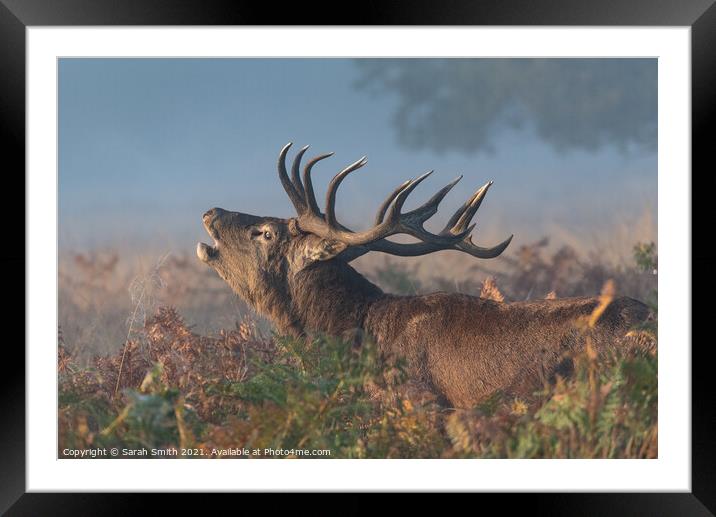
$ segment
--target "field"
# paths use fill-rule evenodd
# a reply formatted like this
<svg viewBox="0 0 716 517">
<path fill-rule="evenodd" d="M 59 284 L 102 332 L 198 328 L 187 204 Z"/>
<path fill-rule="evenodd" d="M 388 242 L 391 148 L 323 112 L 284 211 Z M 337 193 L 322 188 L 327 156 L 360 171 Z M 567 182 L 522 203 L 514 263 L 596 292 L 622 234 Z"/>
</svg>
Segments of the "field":
<svg viewBox="0 0 716 517">
<path fill-rule="evenodd" d="M 92 450 L 100 447 L 150 451 L 150 456 L 165 457 L 179 450 L 179 456 L 228 457 L 297 457 L 314 454 L 335 458 L 657 458 L 657 369 L 656 322 L 631 331 L 616 354 L 598 357 L 589 346 L 590 322 L 584 322 L 585 349 L 574 357 L 575 375 L 543 386 L 530 403 L 498 392 L 482 405 L 469 410 L 439 407 L 430 395 L 415 389 L 406 376 L 403 363 L 382 358 L 371 343 L 358 349 L 327 336 L 308 342 L 273 335 L 269 324 L 251 312 L 214 273 L 191 256 L 164 255 L 134 259 L 107 250 L 84 253 L 65 253 L 60 257 L 58 374 L 59 390 L 59 457 L 67 457 L 63 450 Z M 628 261 L 618 263 L 565 246 L 552 247 L 546 238 L 515 249 L 500 259 L 500 269 L 489 269 L 490 262 L 464 261 L 455 276 L 427 273 L 415 262 L 368 257 L 356 266 L 386 291 L 407 294 L 436 291 L 458 291 L 504 301 L 602 294 L 603 306 L 616 294 L 632 296 L 649 303 L 656 314 L 657 261 L 655 244 L 635 243 Z"/>
</svg>

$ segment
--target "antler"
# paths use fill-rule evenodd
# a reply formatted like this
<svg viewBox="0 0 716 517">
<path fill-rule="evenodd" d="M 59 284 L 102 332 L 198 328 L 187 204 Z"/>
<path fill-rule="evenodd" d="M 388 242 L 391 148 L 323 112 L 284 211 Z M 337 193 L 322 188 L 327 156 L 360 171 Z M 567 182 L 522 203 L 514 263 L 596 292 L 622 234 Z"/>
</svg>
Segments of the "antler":
<svg viewBox="0 0 716 517">
<path fill-rule="evenodd" d="M 470 235 L 475 225 L 470 223 L 492 182 L 482 187 L 451 217 L 446 226 L 439 234 L 429 233 L 422 225 L 436 213 L 440 202 L 462 177 L 462 175 L 441 189 L 420 207 L 406 213 L 402 212 L 403 205 L 412 191 L 434 171 L 430 171 L 415 179 L 405 181 L 392 192 L 381 205 L 376 215 L 374 227 L 362 232 L 355 232 L 336 221 L 335 206 L 337 189 L 348 175 L 366 164 L 366 157 L 362 158 L 347 167 L 333 177 L 328 186 L 326 197 L 325 214 L 321 213 L 315 198 L 311 177 L 311 170 L 316 163 L 333 155 L 333 153 L 318 156 L 309 161 L 303 170 L 303 182 L 299 176 L 301 160 L 308 146 L 298 152 L 293 162 L 291 179 L 288 175 L 285 163 L 287 153 L 292 144 L 288 143 L 280 152 L 278 163 L 279 178 L 298 214 L 298 226 L 304 231 L 342 242 L 353 247 L 349 261 L 372 250 L 396 255 L 409 256 L 421 255 L 444 249 L 458 249 L 480 258 L 490 258 L 498 256 L 508 245 L 513 236 L 493 248 L 482 248 L 473 244 Z M 405 244 L 388 241 L 386 237 L 401 233 L 410 235 L 420 239 L 418 243 Z"/>
<path fill-rule="evenodd" d="M 494 182 L 490 181 L 475 192 L 452 216 L 440 234 L 457 234 L 464 230 L 477 212 L 488 190 Z M 375 243 L 368 251 L 378 251 L 400 256 L 417 256 L 432 253 L 446 248 L 435 246 L 425 242 L 403 244 L 385 240 Z M 456 249 L 482 259 L 494 258 L 500 255 L 511 242 L 513 234 L 502 242 L 492 247 L 486 248 L 475 245 L 472 241 L 472 235 L 467 235 L 464 239 L 448 249 Z"/>
</svg>

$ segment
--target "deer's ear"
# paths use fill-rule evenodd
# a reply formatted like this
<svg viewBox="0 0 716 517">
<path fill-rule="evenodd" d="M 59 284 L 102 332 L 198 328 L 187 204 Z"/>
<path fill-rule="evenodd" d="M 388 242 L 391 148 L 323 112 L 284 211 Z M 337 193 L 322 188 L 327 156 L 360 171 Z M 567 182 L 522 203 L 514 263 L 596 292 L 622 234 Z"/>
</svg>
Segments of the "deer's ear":
<svg viewBox="0 0 716 517">
<path fill-rule="evenodd" d="M 309 244 L 305 250 L 305 259 L 309 262 L 323 261 L 332 259 L 345 250 L 349 246 L 342 242 L 329 239 L 318 238 Z"/>
<path fill-rule="evenodd" d="M 288 220 L 288 228 L 290 235 L 295 236 L 297 236 L 303 233 L 298 226 L 298 221 L 294 218 L 292 218 Z"/>
</svg>

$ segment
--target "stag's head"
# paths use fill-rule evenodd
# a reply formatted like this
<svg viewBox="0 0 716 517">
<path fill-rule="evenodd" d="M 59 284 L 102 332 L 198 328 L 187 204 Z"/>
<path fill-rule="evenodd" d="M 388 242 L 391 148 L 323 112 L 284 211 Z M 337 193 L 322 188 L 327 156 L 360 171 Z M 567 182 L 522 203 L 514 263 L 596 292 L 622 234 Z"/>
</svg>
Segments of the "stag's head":
<svg viewBox="0 0 716 517">
<path fill-rule="evenodd" d="M 213 247 L 200 242 L 197 247 L 198 258 L 209 265 L 240 295 L 250 302 L 257 303 L 256 298 L 268 288 L 288 295 L 290 278 L 308 267 L 319 267 L 327 261 L 348 262 L 370 251 L 376 251 L 401 256 L 418 256 L 446 249 L 458 250 L 479 258 L 497 257 L 508 245 L 512 236 L 492 248 L 483 248 L 474 244 L 470 235 L 474 226 L 470 224 L 492 182 L 478 189 L 451 217 L 442 231 L 436 234 L 427 231 L 423 225 L 437 210 L 439 204 L 461 177 L 442 188 L 425 203 L 414 210 L 403 212 L 404 203 L 410 194 L 432 171 L 400 185 L 387 197 L 378 210 L 373 227 L 364 231 L 353 231 L 336 220 L 335 206 L 337 189 L 347 175 L 365 165 L 366 159 L 362 158 L 335 175 L 328 185 L 324 212 L 320 209 L 315 197 L 311 176 L 312 167 L 333 154 L 320 155 L 307 162 L 301 174 L 301 163 L 308 146 L 296 152 L 289 177 L 286 165 L 286 157 L 291 144 L 287 144 L 280 152 L 278 162 L 279 178 L 297 213 L 296 217 L 288 219 L 257 216 L 214 208 L 203 214 L 203 225 L 214 240 Z M 407 234 L 419 240 L 413 243 L 396 243 L 386 238 L 397 234 Z"/>
</svg>

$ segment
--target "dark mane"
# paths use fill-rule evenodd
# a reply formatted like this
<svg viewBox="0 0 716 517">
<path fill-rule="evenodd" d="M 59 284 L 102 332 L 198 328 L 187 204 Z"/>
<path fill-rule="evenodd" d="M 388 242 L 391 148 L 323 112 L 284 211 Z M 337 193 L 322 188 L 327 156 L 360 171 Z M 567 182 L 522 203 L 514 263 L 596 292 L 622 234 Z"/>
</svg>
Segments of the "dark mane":
<svg viewBox="0 0 716 517">
<path fill-rule="evenodd" d="M 293 304 L 301 319 L 301 324 L 306 332 L 319 331 L 334 335 L 342 335 L 362 328 L 369 306 L 384 296 L 384 292 L 341 259 L 316 263 L 298 272 L 290 282 Z"/>
</svg>

